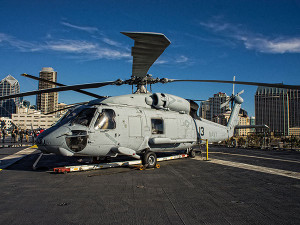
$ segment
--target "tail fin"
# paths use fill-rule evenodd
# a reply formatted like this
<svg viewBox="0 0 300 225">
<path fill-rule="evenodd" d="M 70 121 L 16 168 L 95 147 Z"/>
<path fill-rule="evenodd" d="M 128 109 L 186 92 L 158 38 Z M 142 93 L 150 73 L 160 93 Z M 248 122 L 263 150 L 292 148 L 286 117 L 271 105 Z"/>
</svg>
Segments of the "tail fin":
<svg viewBox="0 0 300 225">
<path fill-rule="evenodd" d="M 229 121 L 227 125 L 228 133 L 228 138 L 232 137 L 234 133 L 234 129 L 236 125 L 237 126 L 239 121 L 239 117 L 238 117 L 241 106 L 242 102 L 243 104 L 243 99 L 239 96 L 237 95 L 233 97 L 233 99 L 235 103 L 232 111 L 231 114 Z"/>
</svg>

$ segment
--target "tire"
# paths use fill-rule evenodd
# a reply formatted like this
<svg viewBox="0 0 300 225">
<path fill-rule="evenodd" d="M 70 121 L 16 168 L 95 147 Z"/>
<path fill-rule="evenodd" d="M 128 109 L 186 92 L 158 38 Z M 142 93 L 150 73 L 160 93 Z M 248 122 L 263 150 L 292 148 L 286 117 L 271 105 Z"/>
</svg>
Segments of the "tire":
<svg viewBox="0 0 300 225">
<path fill-rule="evenodd" d="M 196 153 L 194 149 L 191 149 L 188 154 L 189 154 L 190 159 L 191 158 L 195 158 L 196 157 Z"/>
<path fill-rule="evenodd" d="M 148 168 L 155 168 L 155 167 L 157 163 L 157 157 L 155 153 L 150 151 L 148 151 L 144 153 L 142 157 L 142 164 Z"/>
</svg>

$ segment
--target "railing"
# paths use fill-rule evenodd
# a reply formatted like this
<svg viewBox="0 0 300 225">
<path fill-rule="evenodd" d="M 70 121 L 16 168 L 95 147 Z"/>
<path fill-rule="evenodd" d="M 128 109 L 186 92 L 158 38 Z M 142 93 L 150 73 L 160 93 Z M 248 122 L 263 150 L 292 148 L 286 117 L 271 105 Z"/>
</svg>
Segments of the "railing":
<svg viewBox="0 0 300 225">
<path fill-rule="evenodd" d="M 28 138 L 28 142 L 26 139 L 25 134 L 24 137 L 21 141 L 18 135 L 18 138 L 13 138 L 9 135 L 10 136 L 5 136 L 5 139 L 3 139 L 3 135 L 0 139 L 0 148 L 3 147 L 10 147 L 25 146 L 29 146 L 34 145 L 34 137 L 30 136 Z"/>
</svg>

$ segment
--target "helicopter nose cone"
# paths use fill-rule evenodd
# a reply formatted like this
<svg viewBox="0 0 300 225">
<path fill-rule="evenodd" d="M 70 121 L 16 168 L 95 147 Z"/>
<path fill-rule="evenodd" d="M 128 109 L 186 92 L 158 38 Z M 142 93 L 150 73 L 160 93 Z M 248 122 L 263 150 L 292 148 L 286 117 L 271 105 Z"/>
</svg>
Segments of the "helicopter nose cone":
<svg viewBox="0 0 300 225">
<path fill-rule="evenodd" d="M 62 154 L 62 152 L 65 153 L 65 151 L 61 151 L 60 148 L 64 148 L 63 147 L 65 144 L 65 135 L 67 135 L 71 132 L 69 128 L 65 127 L 61 127 L 57 129 L 50 129 L 45 131 L 38 136 L 36 142 L 37 145 L 40 150 L 47 153 L 53 153 L 63 155 L 71 155 L 69 154 Z"/>
</svg>

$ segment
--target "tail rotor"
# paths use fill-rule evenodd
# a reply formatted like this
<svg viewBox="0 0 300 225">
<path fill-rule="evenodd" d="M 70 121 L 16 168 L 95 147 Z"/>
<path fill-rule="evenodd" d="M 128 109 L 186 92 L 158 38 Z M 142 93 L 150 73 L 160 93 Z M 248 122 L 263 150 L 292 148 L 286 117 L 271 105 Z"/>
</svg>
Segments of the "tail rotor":
<svg viewBox="0 0 300 225">
<path fill-rule="evenodd" d="M 228 100 L 220 105 L 220 107 L 221 109 L 229 105 L 229 102 L 231 102 L 231 111 L 233 108 L 233 104 L 235 100 L 236 97 L 244 93 L 244 90 L 243 90 L 239 92 L 235 95 L 234 92 L 235 88 L 235 84 L 233 82 L 233 87 L 232 94 Z M 235 75 L 233 78 L 233 81 L 235 81 Z"/>
</svg>

